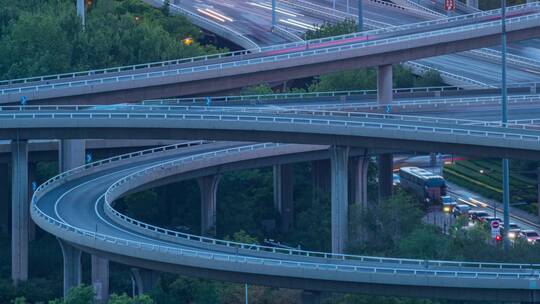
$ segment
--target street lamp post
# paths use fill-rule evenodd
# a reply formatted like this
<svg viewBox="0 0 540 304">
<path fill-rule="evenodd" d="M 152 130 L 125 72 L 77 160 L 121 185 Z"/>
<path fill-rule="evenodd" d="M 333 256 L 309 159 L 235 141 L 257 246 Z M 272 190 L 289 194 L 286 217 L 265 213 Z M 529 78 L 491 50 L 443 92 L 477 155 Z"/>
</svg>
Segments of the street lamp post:
<svg viewBox="0 0 540 304">
<path fill-rule="evenodd" d="M 85 5 L 84 0 L 77 0 L 76 5 L 77 17 L 78 15 L 81 19 L 81 23 L 84 30 L 85 27 Z"/>
<path fill-rule="evenodd" d="M 272 0 L 272 29 L 274 29 L 276 25 L 276 0 Z"/>
<path fill-rule="evenodd" d="M 363 7 L 362 0 L 358 0 L 358 32 L 362 32 L 363 30 Z"/>
<path fill-rule="evenodd" d="M 502 53 L 501 57 L 502 65 L 501 95 L 502 99 L 502 122 L 506 124 L 508 119 L 507 98 L 507 83 L 506 70 L 507 60 L 506 56 L 507 48 L 506 25 L 506 0 L 501 0 L 501 49 Z M 509 227 L 509 199 L 510 201 L 509 192 L 509 160 L 505 157 L 502 162 L 503 176 L 503 215 L 504 227 Z M 510 241 L 508 238 L 504 238 L 504 250 L 507 254 L 510 245 Z"/>
</svg>

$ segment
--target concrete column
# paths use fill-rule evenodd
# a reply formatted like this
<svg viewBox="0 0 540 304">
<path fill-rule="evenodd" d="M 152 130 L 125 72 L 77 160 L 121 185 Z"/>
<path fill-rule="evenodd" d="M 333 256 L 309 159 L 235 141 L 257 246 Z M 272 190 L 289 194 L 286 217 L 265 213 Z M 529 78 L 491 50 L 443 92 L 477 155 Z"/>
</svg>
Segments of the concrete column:
<svg viewBox="0 0 540 304">
<path fill-rule="evenodd" d="M 378 161 L 379 167 L 379 199 L 383 199 L 387 197 L 391 196 L 393 177 L 392 179 L 393 158 L 392 154 L 381 154 Z M 378 104 L 391 104 L 393 101 L 393 73 L 391 65 L 378 66 L 378 80 L 377 84 L 378 92 Z"/>
<path fill-rule="evenodd" d="M 312 172 L 313 194 L 313 200 L 319 200 L 321 195 L 328 194 L 330 193 L 330 160 L 324 160 L 312 161 Z"/>
<path fill-rule="evenodd" d="M 342 253 L 344 252 L 348 237 L 348 160 L 349 148 L 344 146 L 333 146 L 330 148 L 331 160 L 331 216 L 332 250 L 333 253 Z"/>
<path fill-rule="evenodd" d="M 28 197 L 29 205 L 31 204 L 33 193 L 34 192 L 32 184 L 34 182 L 36 182 L 36 165 L 38 165 L 34 162 L 29 162 L 28 165 Z M 28 237 L 29 241 L 31 241 L 35 240 L 36 236 L 36 226 L 29 214 L 28 227 Z"/>
<path fill-rule="evenodd" d="M 321 302 L 321 292 L 317 291 L 309 291 L 303 290 L 301 296 L 301 303 L 304 304 L 320 304 Z"/>
<path fill-rule="evenodd" d="M 63 256 L 63 294 L 65 298 L 71 288 L 81 285 L 81 276 L 82 272 L 81 263 L 81 256 L 82 252 L 71 244 L 70 243 L 58 238 L 59 244 L 60 244 Z"/>
<path fill-rule="evenodd" d="M 282 165 L 273 165 L 274 197 L 274 205 L 275 209 L 280 215 L 280 228 L 281 232 L 287 232 L 293 224 L 294 218 L 293 189 L 294 189 L 293 166 L 292 164 L 286 164 Z"/>
<path fill-rule="evenodd" d="M 378 163 L 379 173 L 378 177 L 379 181 L 379 201 L 384 200 L 392 195 L 393 179 L 393 154 L 382 154 L 379 156 Z"/>
<path fill-rule="evenodd" d="M 477 9 L 479 8 L 479 4 L 478 2 L 480 1 L 476 0 L 466 0 L 466 5 Z"/>
<path fill-rule="evenodd" d="M 28 194 L 28 143 L 25 139 L 18 141 L 12 141 L 11 148 L 12 154 L 12 240 L 11 244 L 12 258 L 12 279 L 15 284 L 19 281 L 26 281 L 28 277 L 28 225 L 29 217 Z"/>
<path fill-rule="evenodd" d="M 435 153 L 430 153 L 430 166 L 431 168 L 435 168 L 437 165 L 437 154 Z"/>
<path fill-rule="evenodd" d="M 392 64 L 388 65 L 378 66 L 377 90 L 378 102 L 380 104 L 388 104 L 392 103 L 393 99 L 393 75 Z"/>
<path fill-rule="evenodd" d="M 85 140 L 73 139 L 67 140 L 61 140 L 59 148 L 59 160 L 60 172 L 64 172 L 77 167 L 85 164 Z"/>
<path fill-rule="evenodd" d="M 2 163 L 0 166 L 0 234 L 7 235 L 9 231 L 8 226 L 9 228 L 9 212 L 10 208 L 9 196 L 10 179 L 9 166 L 7 163 Z"/>
<path fill-rule="evenodd" d="M 368 177 L 369 157 L 366 152 L 365 155 L 352 158 L 349 161 L 350 182 L 349 196 L 349 200 L 355 204 L 359 205 L 363 208 L 367 208 L 367 187 Z"/>
<path fill-rule="evenodd" d="M 132 276 L 136 289 L 136 295 L 142 295 L 150 291 L 154 288 L 159 278 L 158 272 L 151 270 L 139 268 L 131 268 Z"/>
<path fill-rule="evenodd" d="M 92 285 L 95 291 L 95 299 L 97 303 L 107 303 L 109 294 L 109 260 L 93 255 L 91 257 L 91 263 L 92 273 L 91 275 Z"/>
<path fill-rule="evenodd" d="M 540 168 L 537 168 L 537 203 L 539 220 L 540 222 Z"/>
<path fill-rule="evenodd" d="M 220 177 L 219 175 L 212 175 L 203 177 L 198 180 L 201 196 L 201 235 L 216 235 L 216 212 L 217 202 L 216 202 L 218 186 Z"/>
</svg>

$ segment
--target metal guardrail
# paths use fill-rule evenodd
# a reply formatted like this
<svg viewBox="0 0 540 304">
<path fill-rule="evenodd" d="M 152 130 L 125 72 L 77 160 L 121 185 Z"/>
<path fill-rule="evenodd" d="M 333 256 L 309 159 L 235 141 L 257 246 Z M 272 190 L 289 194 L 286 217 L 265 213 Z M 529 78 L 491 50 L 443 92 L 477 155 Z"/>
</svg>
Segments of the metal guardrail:
<svg viewBox="0 0 540 304">
<path fill-rule="evenodd" d="M 517 140 L 531 142 L 540 142 L 540 135 L 532 135 L 518 132 L 525 130 L 538 133 L 538 126 L 508 124 L 504 125 L 499 122 L 488 122 L 428 117 L 370 113 L 357 113 L 333 111 L 293 110 L 287 111 L 284 116 L 270 115 L 258 115 L 250 113 L 243 114 L 227 113 L 206 113 L 201 114 L 195 113 L 134 113 L 118 111 L 108 112 L 85 112 L 39 113 L 22 113 L 0 114 L 0 119 L 56 119 L 60 120 L 71 119 L 89 119 L 93 120 L 104 119 L 108 121 L 115 119 L 131 119 L 135 120 L 148 119 L 183 120 L 227 121 L 273 123 L 286 123 L 302 125 L 351 127 L 354 128 L 396 130 L 407 132 L 425 132 L 446 135 L 462 135 L 487 138 Z M 404 124 L 404 122 L 420 122 L 434 124 L 444 123 L 457 125 L 457 127 Z M 357 119 L 378 119 L 382 121 L 362 121 Z M 477 127 L 490 128 L 493 130 L 473 129 Z M 262 109 L 249 109 L 257 112 L 264 113 Z M 305 117 L 307 115 L 318 115 L 322 116 Z M 297 117 L 290 117 L 295 114 L 302 114 Z M 329 116 L 334 119 L 324 119 Z"/>
<path fill-rule="evenodd" d="M 467 15 L 462 15 L 453 17 L 398 26 L 386 27 L 382 29 L 377 29 L 364 32 L 342 35 L 331 37 L 310 40 L 300 43 L 290 43 L 239 51 L 187 58 L 127 66 L 109 68 L 59 74 L 31 77 L 0 81 L 0 86 L 16 84 L 25 84 L 35 82 L 73 78 L 77 77 L 116 73 L 124 71 L 129 71 L 147 68 L 158 67 L 215 59 L 237 56 L 255 52 L 262 52 L 276 50 L 285 48 L 302 46 L 306 43 L 311 44 L 321 43 L 349 38 L 353 38 L 368 35 L 375 35 L 383 33 L 388 33 L 438 24 L 449 23 L 456 21 L 480 17 L 500 14 L 500 9 L 495 10 L 483 11 Z M 535 3 L 512 6 L 507 9 L 508 12 L 528 8 L 536 8 L 540 7 L 540 2 Z M 0 94 L 5 94 L 2 90 Z"/>
<path fill-rule="evenodd" d="M 260 149 L 265 149 L 279 146 L 279 144 L 267 143 L 259 144 L 204 153 L 194 156 L 190 156 L 157 164 L 138 171 L 126 176 L 112 184 L 105 193 L 105 202 L 104 207 L 108 215 L 116 217 L 130 225 L 145 229 L 150 232 L 177 238 L 181 240 L 193 241 L 202 243 L 243 249 L 258 252 L 276 253 L 290 255 L 296 257 L 311 257 L 362 262 L 381 263 L 403 265 L 412 265 L 428 267 L 444 267 L 506 269 L 540 269 L 540 264 L 498 263 L 472 262 L 463 262 L 432 260 L 408 259 L 366 256 L 310 251 L 291 248 L 280 248 L 222 240 L 179 232 L 159 227 L 134 219 L 119 212 L 112 206 L 115 199 L 122 195 L 121 186 L 141 177 L 154 174 L 159 171 L 164 171 L 174 167 L 178 167 L 190 162 L 220 157 L 233 153 L 233 154 L 252 151 Z"/>
<path fill-rule="evenodd" d="M 227 261 L 246 262 L 247 258 L 236 255 L 211 253 L 207 251 L 189 250 L 128 240 L 79 228 L 58 220 L 48 215 L 37 206 L 37 201 L 47 193 L 76 175 L 80 174 L 89 169 L 99 167 L 110 163 L 158 152 L 176 149 L 187 144 L 181 144 L 151 149 L 122 155 L 81 166 L 65 172 L 50 179 L 38 187 L 32 198 L 32 213 L 45 222 L 63 230 L 74 233 L 78 237 L 85 237 L 95 241 L 102 241 L 141 249 L 145 247 L 162 252 L 174 251 L 174 252 L 191 256 L 200 256 L 206 258 L 225 257 Z M 288 266 L 294 265 L 304 267 L 309 266 L 324 270 L 370 271 L 375 273 L 379 272 L 399 274 L 428 275 L 475 278 L 540 278 L 538 273 L 481 272 L 465 271 L 455 271 L 420 269 L 416 270 L 385 267 L 352 266 L 327 263 L 316 263 L 287 261 L 271 259 L 251 258 L 260 261 L 269 261 L 271 265 L 282 265 L 286 262 Z M 540 265 L 536 264 L 495 263 L 473 262 L 463 262 L 428 260 L 402 259 L 347 255 L 337 255 L 344 260 L 357 258 L 364 262 L 391 263 L 401 265 L 409 264 L 426 266 L 453 267 L 488 269 L 516 269 L 531 270 L 538 269 Z M 331 258 L 335 258 L 335 254 L 319 252 L 321 253 L 293 249 L 287 250 L 257 245 L 257 251 L 266 251 L 266 248 L 272 248 L 272 252 L 290 254 L 301 254 Z M 227 244 L 241 248 L 254 250 L 253 245 L 219 240 L 211 240 L 212 244 Z M 210 239 L 202 237 L 197 238 L 202 242 Z M 193 142 L 186 145 L 200 144 L 204 142 Z M 187 235 L 178 232 L 179 237 Z"/>
<path fill-rule="evenodd" d="M 414 70 L 421 71 L 423 73 L 427 72 L 431 70 L 437 71 L 441 76 L 441 78 L 447 78 L 444 80 L 453 80 L 471 85 L 482 88 L 496 88 L 493 86 L 489 85 L 486 83 L 482 82 L 466 77 L 455 74 L 426 65 L 416 62 L 410 61 L 402 64 Z"/>
<path fill-rule="evenodd" d="M 219 120 L 249 120 L 266 121 L 273 120 L 277 122 L 298 122 L 315 121 L 319 124 L 349 124 L 353 126 L 358 122 L 345 120 L 333 121 L 321 121 L 320 117 L 346 118 L 357 119 L 374 119 L 387 120 L 393 122 L 416 122 L 463 126 L 474 126 L 503 128 L 507 131 L 525 130 L 539 132 L 538 126 L 532 125 L 463 119 L 422 116 L 343 111 L 335 110 L 327 110 L 309 107 L 302 108 L 294 107 L 277 109 L 273 108 L 253 107 L 230 107 L 178 105 L 121 105 L 112 110 L 110 105 L 100 110 L 99 106 L 77 105 L 37 105 L 35 106 L 8 106 L 0 107 L 0 119 L 69 119 L 90 118 L 101 119 L 106 118 L 147 119 L 160 117 L 166 119 L 192 119 L 196 117 L 203 119 L 219 118 Z M 490 102 L 501 102 L 495 97 L 480 97 L 467 100 L 459 100 L 441 101 L 433 104 L 446 104 Z M 360 106 L 364 108 L 373 109 L 390 106 L 422 105 L 421 101 L 412 101 L 399 104 L 381 104 Z M 531 102 L 540 100 L 537 96 L 524 96 L 514 99 L 516 103 L 526 101 Z M 268 114 L 262 117 L 255 114 Z M 149 111 L 154 113 L 147 113 L 143 111 Z M 35 110 L 39 113 L 31 113 Z M 300 117 L 289 117 L 295 115 Z"/>
<path fill-rule="evenodd" d="M 371 46 L 381 45 L 417 39 L 422 39 L 455 33 L 481 29 L 491 27 L 497 27 L 501 21 L 488 22 L 422 33 L 413 34 L 371 41 L 365 41 L 356 43 L 304 51 L 269 56 L 222 63 L 213 64 L 202 66 L 189 67 L 163 71 L 135 74 L 69 82 L 14 88 L 0 90 L 1 94 L 30 92 L 41 90 L 58 89 L 117 82 L 124 81 L 129 81 L 194 73 L 242 66 L 246 66 L 270 62 L 278 62 L 298 58 L 339 52 Z M 507 20 L 508 25 L 524 21 L 540 19 L 540 13 L 517 17 Z"/>
<path fill-rule="evenodd" d="M 0 107 L 0 118 L 21 119 L 45 119 L 49 118 L 53 119 L 68 118 L 72 119 L 83 118 L 153 118 L 157 116 L 165 118 L 174 118 L 185 117 L 189 119 L 194 116 L 212 116 L 217 115 L 224 116 L 239 115 L 235 113 L 244 113 L 248 115 L 269 114 L 263 117 L 252 116 L 257 119 L 266 120 L 273 117 L 277 120 L 289 119 L 289 116 L 267 116 L 271 115 L 297 115 L 292 118 L 302 120 L 307 116 L 313 116 L 316 121 L 320 117 L 325 117 L 363 119 L 378 119 L 391 121 L 432 123 L 439 124 L 462 126 L 474 126 L 506 128 L 514 130 L 522 130 L 539 131 L 538 126 L 512 123 L 504 123 L 496 121 L 482 121 L 478 120 L 411 115 L 387 114 L 363 112 L 357 112 L 334 110 L 327 110 L 309 106 L 303 107 L 294 107 L 277 109 L 273 108 L 249 107 L 217 107 L 177 105 L 126 105 L 114 106 L 118 109 L 111 109 L 107 105 L 102 111 L 99 106 L 77 105 L 73 106 L 67 105 L 38 105 L 34 106 L 8 106 Z M 444 100 L 435 104 L 457 104 L 466 103 L 473 104 L 483 102 L 501 102 L 497 97 L 478 97 L 467 100 Z M 419 101 L 406 101 L 401 104 L 394 104 L 390 106 L 428 105 Z M 530 98 L 524 95 L 521 99 L 516 97 L 515 102 L 526 101 L 530 102 L 540 100 L 540 97 L 534 96 Z M 363 108 L 375 109 L 389 106 L 382 104 L 372 104 L 358 107 Z M 210 112 L 211 114 L 202 114 L 195 112 Z M 142 111 L 149 111 L 155 113 L 146 113 Z M 39 113 L 31 113 L 35 110 Z"/>
</svg>

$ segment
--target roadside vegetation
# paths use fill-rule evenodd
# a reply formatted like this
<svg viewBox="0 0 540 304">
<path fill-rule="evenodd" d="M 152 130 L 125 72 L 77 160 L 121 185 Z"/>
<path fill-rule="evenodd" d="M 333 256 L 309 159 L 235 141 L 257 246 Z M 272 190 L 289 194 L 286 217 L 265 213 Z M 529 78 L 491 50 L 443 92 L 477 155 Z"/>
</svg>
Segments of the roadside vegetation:
<svg viewBox="0 0 540 304">
<path fill-rule="evenodd" d="M 502 167 L 500 159 L 479 159 L 477 160 L 467 160 L 457 161 L 452 164 L 445 165 L 443 173 L 445 178 L 451 182 L 468 189 L 487 198 L 496 200 L 502 202 Z M 536 162 L 514 160 L 510 162 L 511 166 L 510 175 L 510 203 L 515 206 L 532 214 L 538 214 L 537 195 L 537 173 L 538 163 Z"/>
</svg>

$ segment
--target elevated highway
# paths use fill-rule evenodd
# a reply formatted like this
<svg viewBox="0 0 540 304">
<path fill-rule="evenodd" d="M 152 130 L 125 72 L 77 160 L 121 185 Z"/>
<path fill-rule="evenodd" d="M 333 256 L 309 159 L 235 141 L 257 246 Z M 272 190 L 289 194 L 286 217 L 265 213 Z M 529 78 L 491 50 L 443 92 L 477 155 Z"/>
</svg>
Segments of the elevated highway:
<svg viewBox="0 0 540 304">
<path fill-rule="evenodd" d="M 43 228 L 75 246 L 75 250 L 81 249 L 120 262 L 147 268 L 211 278 L 281 287 L 289 287 L 319 291 L 336 291 L 375 294 L 387 293 L 390 286 L 393 294 L 400 295 L 460 299 L 505 300 L 532 302 L 538 299 L 536 283 L 539 277 L 535 270 L 537 265 L 469 263 L 363 257 L 280 249 L 228 242 L 182 234 L 146 225 L 114 212 L 107 204 L 130 189 L 165 175 L 185 173 L 211 165 L 255 157 L 260 158 L 272 154 L 272 150 L 287 147 L 267 144 L 220 149 L 212 146 L 154 152 L 150 154 L 138 154 L 117 158 L 115 162 L 106 161 L 69 171 L 41 186 L 34 197 L 32 207 L 32 217 Z M 80 268 L 80 262 L 72 259 L 66 266 Z M 75 277 L 67 278 L 70 285 L 78 283 Z"/>
<path fill-rule="evenodd" d="M 458 52 L 496 44 L 499 38 L 500 24 L 496 13 L 486 16 L 483 12 L 466 18 L 441 21 L 435 23 L 389 29 L 310 42 L 309 45 L 298 43 L 264 49 L 257 53 L 225 55 L 208 61 L 203 57 L 201 61 L 189 60 L 184 63 L 159 66 L 156 71 L 141 71 L 129 68 L 116 75 L 107 75 L 91 73 L 82 73 L 82 78 L 75 77 L 58 80 L 42 80 L 9 85 L 0 89 L 0 103 L 9 103 L 18 102 L 23 96 L 33 102 L 101 102 L 113 99 L 117 102 L 131 101 L 168 96 L 176 96 L 208 93 L 232 89 L 265 82 L 275 82 L 361 67 L 386 66 L 390 64 L 416 59 Z M 508 21 L 508 33 L 509 41 L 517 41 L 540 36 L 539 15 L 535 4 L 527 6 L 514 8 L 509 15 L 514 14 Z"/>
</svg>

